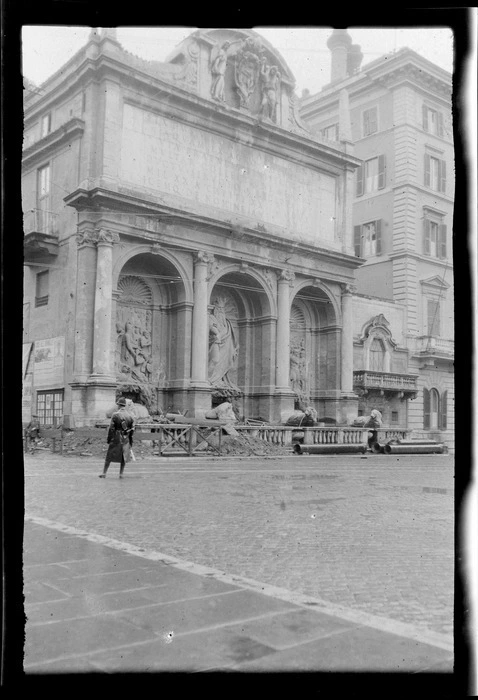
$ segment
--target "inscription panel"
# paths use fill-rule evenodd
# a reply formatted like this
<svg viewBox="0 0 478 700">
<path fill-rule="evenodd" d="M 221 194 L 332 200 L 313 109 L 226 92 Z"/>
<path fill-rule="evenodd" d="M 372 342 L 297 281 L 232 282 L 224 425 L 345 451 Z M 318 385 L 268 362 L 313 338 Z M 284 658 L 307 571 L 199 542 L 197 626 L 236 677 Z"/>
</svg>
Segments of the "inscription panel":
<svg viewBox="0 0 478 700">
<path fill-rule="evenodd" d="M 121 178 L 124 182 L 150 189 L 183 197 L 195 202 L 224 210 L 227 217 L 237 214 L 282 227 L 294 232 L 299 240 L 312 244 L 334 244 L 335 233 L 336 187 L 335 178 L 251 147 L 166 118 L 135 106 L 124 104 L 121 156 Z"/>
</svg>

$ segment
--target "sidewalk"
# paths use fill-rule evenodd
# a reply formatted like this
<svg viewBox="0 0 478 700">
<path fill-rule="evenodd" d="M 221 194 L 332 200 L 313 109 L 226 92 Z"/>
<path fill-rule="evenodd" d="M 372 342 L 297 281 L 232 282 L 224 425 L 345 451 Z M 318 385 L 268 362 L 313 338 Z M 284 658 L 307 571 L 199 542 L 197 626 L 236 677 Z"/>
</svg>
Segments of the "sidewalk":
<svg viewBox="0 0 478 700">
<path fill-rule="evenodd" d="M 452 686 L 453 653 L 449 650 L 326 614 L 313 608 L 280 599 L 247 587 L 242 580 L 223 582 L 216 575 L 195 573 L 165 561 L 156 561 L 93 541 L 95 536 L 73 534 L 27 520 L 25 524 L 24 551 L 25 609 L 27 617 L 24 667 L 26 675 L 43 674 L 182 672 L 321 672 L 406 674 L 408 689 L 425 682 L 429 691 L 431 674 L 433 690 L 442 695 Z"/>
</svg>

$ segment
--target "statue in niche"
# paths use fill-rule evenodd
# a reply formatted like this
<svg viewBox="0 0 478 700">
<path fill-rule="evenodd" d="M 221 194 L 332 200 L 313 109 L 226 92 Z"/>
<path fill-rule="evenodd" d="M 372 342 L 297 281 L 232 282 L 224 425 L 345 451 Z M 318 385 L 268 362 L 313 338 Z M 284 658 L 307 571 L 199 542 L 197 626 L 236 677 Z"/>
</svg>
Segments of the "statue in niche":
<svg viewBox="0 0 478 700">
<path fill-rule="evenodd" d="M 231 380 L 228 373 L 235 368 L 239 348 L 234 329 L 225 312 L 225 300 L 222 298 L 215 298 L 213 304 L 213 309 L 209 316 L 209 340 L 208 373 L 210 383 L 214 386 L 229 387 L 234 389 L 238 389 Z"/>
<path fill-rule="evenodd" d="M 307 382 L 306 376 L 307 372 L 306 365 L 306 357 L 305 342 L 303 338 L 300 343 L 296 344 L 291 347 L 290 362 L 290 377 L 291 387 L 296 394 L 301 398 L 306 398 Z"/>
<path fill-rule="evenodd" d="M 249 100 L 256 86 L 260 67 L 260 59 L 258 54 L 262 49 L 261 43 L 249 36 L 243 43 L 236 55 L 235 70 L 235 81 L 241 107 L 249 108 Z"/>
<path fill-rule="evenodd" d="M 262 83 L 262 91 L 261 114 L 262 118 L 268 119 L 275 123 L 277 122 L 277 111 L 279 91 L 280 81 L 281 75 L 276 65 L 272 66 L 268 65 L 265 57 L 263 57 L 260 72 Z"/>
<path fill-rule="evenodd" d="M 215 52 L 213 48 L 213 54 L 211 66 L 211 71 L 213 78 L 211 89 L 211 94 L 214 99 L 224 103 L 225 99 L 225 74 L 227 63 L 227 51 L 230 45 L 230 41 L 225 41 L 217 51 L 216 55 L 214 56 Z"/>
</svg>

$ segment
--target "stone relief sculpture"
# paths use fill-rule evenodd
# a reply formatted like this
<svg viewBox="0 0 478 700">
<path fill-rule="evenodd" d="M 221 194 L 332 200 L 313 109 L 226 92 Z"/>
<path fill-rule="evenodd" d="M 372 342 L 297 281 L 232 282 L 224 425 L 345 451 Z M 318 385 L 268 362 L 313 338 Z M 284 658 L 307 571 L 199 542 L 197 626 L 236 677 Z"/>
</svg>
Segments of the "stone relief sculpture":
<svg viewBox="0 0 478 700">
<path fill-rule="evenodd" d="M 225 101 L 225 73 L 227 65 L 227 51 L 230 46 L 230 42 L 226 41 L 218 48 L 213 49 L 211 56 L 211 73 L 213 77 L 211 92 L 213 99 L 223 102 Z"/>
<path fill-rule="evenodd" d="M 224 297 L 216 297 L 213 302 L 213 308 L 209 315 L 209 343 L 208 366 L 208 374 L 211 385 L 239 390 L 230 378 L 229 373 L 235 369 L 239 347 L 235 331 L 231 322 L 226 315 L 226 301 Z"/>
<path fill-rule="evenodd" d="M 151 383 L 153 370 L 152 363 L 152 311 L 148 307 L 152 302 L 151 290 L 142 280 L 134 276 L 126 276 L 119 280 L 119 290 L 121 294 L 117 307 L 116 326 L 117 339 L 116 346 L 116 372 L 119 380 L 124 382 Z"/>
<path fill-rule="evenodd" d="M 249 109 L 249 100 L 255 89 L 258 79 L 260 67 L 260 53 L 262 50 L 262 46 L 259 40 L 248 37 L 242 44 L 236 55 L 235 66 L 235 77 L 236 89 L 239 96 L 240 106 Z"/>
<path fill-rule="evenodd" d="M 291 346 L 290 361 L 290 379 L 291 387 L 300 399 L 307 397 L 307 372 L 306 357 L 305 342 L 303 338 L 301 341 Z"/>
<path fill-rule="evenodd" d="M 263 56 L 260 71 L 262 88 L 261 117 L 270 120 L 275 123 L 277 122 L 277 110 L 281 75 L 276 65 L 269 66 L 265 57 Z"/>
</svg>

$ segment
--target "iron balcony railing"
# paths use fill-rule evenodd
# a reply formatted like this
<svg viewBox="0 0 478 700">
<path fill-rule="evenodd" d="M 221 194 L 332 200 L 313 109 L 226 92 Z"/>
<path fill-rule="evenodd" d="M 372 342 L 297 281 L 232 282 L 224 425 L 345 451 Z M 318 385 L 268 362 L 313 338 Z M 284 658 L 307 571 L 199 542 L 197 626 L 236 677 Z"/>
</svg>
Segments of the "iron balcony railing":
<svg viewBox="0 0 478 700">
<path fill-rule="evenodd" d="M 50 211 L 36 208 L 24 211 L 23 217 L 24 221 L 24 231 L 25 235 L 33 232 L 51 235 L 57 234 L 58 230 L 58 214 Z"/>
<path fill-rule="evenodd" d="M 434 352 L 441 354 L 454 355 L 454 340 L 446 339 L 428 335 L 416 337 L 416 351 L 421 353 Z"/>
</svg>

